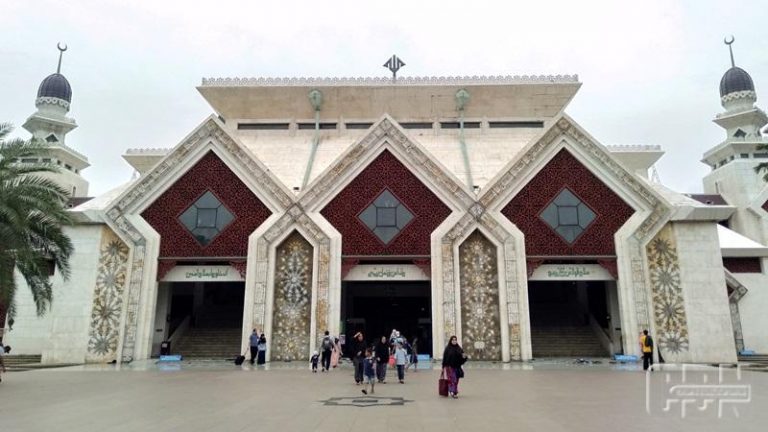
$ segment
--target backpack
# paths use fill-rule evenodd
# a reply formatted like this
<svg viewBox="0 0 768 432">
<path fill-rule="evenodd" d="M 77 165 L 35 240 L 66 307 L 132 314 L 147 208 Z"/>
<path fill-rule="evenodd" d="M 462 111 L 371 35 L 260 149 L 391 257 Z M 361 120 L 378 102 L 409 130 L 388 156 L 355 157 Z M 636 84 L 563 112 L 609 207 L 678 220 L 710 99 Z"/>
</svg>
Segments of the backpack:
<svg viewBox="0 0 768 432">
<path fill-rule="evenodd" d="M 322 344 L 322 348 L 325 352 L 325 350 L 330 350 L 333 348 L 333 344 L 331 343 L 330 338 L 326 337 L 323 341 Z"/>
<path fill-rule="evenodd" d="M 644 343 L 645 347 L 653 348 L 653 340 L 650 335 L 646 335 Z"/>
</svg>

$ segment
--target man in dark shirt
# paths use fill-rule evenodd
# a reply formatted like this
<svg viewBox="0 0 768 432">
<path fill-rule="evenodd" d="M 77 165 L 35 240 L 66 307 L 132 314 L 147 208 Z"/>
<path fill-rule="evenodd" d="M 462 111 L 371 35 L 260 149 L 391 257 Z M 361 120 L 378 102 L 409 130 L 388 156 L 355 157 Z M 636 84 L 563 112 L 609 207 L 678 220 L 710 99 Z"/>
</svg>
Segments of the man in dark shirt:
<svg viewBox="0 0 768 432">
<path fill-rule="evenodd" d="M 380 341 L 376 344 L 375 349 L 376 370 L 377 379 L 379 383 L 384 383 L 386 378 L 386 371 L 390 355 L 390 347 L 386 336 L 382 336 Z"/>
<path fill-rule="evenodd" d="M 352 354 L 353 362 L 355 370 L 355 380 L 358 385 L 363 382 L 363 361 L 365 357 L 365 353 L 366 347 L 362 332 L 355 333 L 354 339 L 352 343 Z"/>
</svg>

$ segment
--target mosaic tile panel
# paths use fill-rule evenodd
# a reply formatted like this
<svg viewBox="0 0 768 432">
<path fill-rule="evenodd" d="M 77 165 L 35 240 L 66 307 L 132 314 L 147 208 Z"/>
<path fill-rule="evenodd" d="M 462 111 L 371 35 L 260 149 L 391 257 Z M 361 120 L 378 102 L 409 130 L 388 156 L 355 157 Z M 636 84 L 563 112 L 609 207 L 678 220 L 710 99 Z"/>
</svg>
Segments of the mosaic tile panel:
<svg viewBox="0 0 768 432">
<path fill-rule="evenodd" d="M 463 348 L 472 360 L 501 360 L 501 347 L 498 268 L 497 262 L 496 247 L 484 236 L 478 231 L 474 231 L 459 248 L 462 338 Z"/>
<path fill-rule="evenodd" d="M 366 255 L 429 255 L 431 251 L 430 235 L 451 213 L 450 209 L 407 167 L 388 151 L 384 151 L 359 174 L 322 209 L 321 213 L 342 235 L 342 254 L 351 256 Z M 409 214 L 407 221 L 398 228 L 395 236 L 391 233 L 385 237 L 380 237 L 365 223 L 365 210 L 379 198 L 381 193 L 385 190 L 392 194 Z M 379 222 L 392 221 L 386 214 Z"/>
<path fill-rule="evenodd" d="M 271 359 L 287 361 L 305 359 L 307 358 L 310 339 L 312 280 L 313 264 L 313 249 L 310 243 L 297 232 L 293 232 L 277 249 L 276 258 L 272 337 L 271 346 L 272 350 Z"/>
<path fill-rule="evenodd" d="M 531 256 L 564 255 L 615 255 L 614 235 L 635 212 L 618 194 L 613 191 L 580 162 L 568 150 L 562 149 L 546 164 L 546 166 L 500 211 L 525 234 L 526 253 Z M 547 220 L 549 205 L 561 195 L 565 189 L 572 195 L 571 202 L 583 203 L 582 215 L 578 218 L 578 208 L 573 208 L 570 214 L 562 214 L 567 222 L 574 226 L 574 219 L 583 223 L 577 232 L 566 231 L 556 232 Z"/>
<path fill-rule="evenodd" d="M 204 156 L 146 209 L 141 215 L 161 236 L 160 257 L 245 257 L 247 253 L 248 237 L 271 215 L 271 211 L 262 202 L 221 158 L 211 151 Z"/>
<path fill-rule="evenodd" d="M 104 228 L 99 253 L 99 260 L 94 294 L 86 361 L 91 362 L 109 362 L 116 359 L 119 334 L 119 329 L 123 304 L 123 295 L 126 284 L 126 278 L 129 248 L 111 230 Z"/>
<path fill-rule="evenodd" d="M 668 224 L 655 236 L 647 246 L 647 250 L 656 337 L 657 345 L 665 353 L 677 354 L 689 350 L 689 345 L 687 320 L 682 290 L 678 255 L 672 227 Z"/>
</svg>

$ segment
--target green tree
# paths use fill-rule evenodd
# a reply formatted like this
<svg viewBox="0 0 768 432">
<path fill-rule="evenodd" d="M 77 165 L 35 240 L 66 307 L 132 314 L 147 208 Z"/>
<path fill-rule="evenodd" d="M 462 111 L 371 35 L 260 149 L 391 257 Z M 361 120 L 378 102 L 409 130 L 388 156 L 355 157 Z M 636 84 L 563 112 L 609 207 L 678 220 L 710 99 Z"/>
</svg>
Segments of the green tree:
<svg viewBox="0 0 768 432">
<path fill-rule="evenodd" d="M 768 162 L 763 162 L 758 164 L 755 168 L 755 170 L 758 174 L 763 173 L 763 179 L 768 182 Z M 757 150 L 762 151 L 768 151 L 768 143 L 757 144 Z"/>
<path fill-rule="evenodd" d="M 5 305 L 11 319 L 16 314 L 15 297 L 17 286 L 15 268 L 24 279 L 30 290 L 36 306 L 38 316 L 42 316 L 50 307 L 53 297 L 52 283 L 49 274 L 50 265 L 54 263 L 56 270 L 64 279 L 68 279 L 70 274 L 69 259 L 73 251 L 72 241 L 63 231 L 63 226 L 72 223 L 66 208 L 68 193 L 43 173 L 57 173 L 58 167 L 50 163 L 42 163 L 42 157 L 46 152 L 45 146 L 36 140 L 6 139 L 13 128 L 10 124 L 0 122 L 0 304 Z"/>
</svg>

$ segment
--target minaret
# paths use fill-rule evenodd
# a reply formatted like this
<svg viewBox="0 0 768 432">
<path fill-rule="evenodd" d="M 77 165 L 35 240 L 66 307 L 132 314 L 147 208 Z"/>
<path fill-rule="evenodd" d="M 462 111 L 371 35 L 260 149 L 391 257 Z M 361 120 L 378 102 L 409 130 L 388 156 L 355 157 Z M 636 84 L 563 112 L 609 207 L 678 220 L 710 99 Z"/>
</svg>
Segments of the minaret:
<svg viewBox="0 0 768 432">
<path fill-rule="evenodd" d="M 23 126 L 33 137 L 46 143 L 48 148 L 48 153 L 44 157 L 44 161 L 59 165 L 61 169 L 59 173 L 49 175 L 70 193 L 72 197 L 86 197 L 88 190 L 88 183 L 81 175 L 81 171 L 89 166 L 87 157 L 69 147 L 65 143 L 66 135 L 77 126 L 75 120 L 66 116 L 70 108 L 72 93 L 71 87 L 67 79 L 61 73 L 61 69 L 63 54 L 68 48 L 60 44 L 56 46 L 60 51 L 56 73 L 47 76 L 40 84 L 35 102 L 37 111 L 28 118 Z"/>
<path fill-rule="evenodd" d="M 713 121 L 724 129 L 726 133 L 725 140 L 704 154 L 703 162 L 710 166 L 712 170 L 704 179 L 704 193 L 719 194 L 730 204 L 739 208 L 730 221 L 731 228 L 752 239 L 762 243 L 768 242 L 768 233 L 764 233 L 759 220 L 749 209 L 760 194 L 768 185 L 754 169 L 757 164 L 768 161 L 768 152 L 759 149 L 758 145 L 768 143 L 761 131 L 768 123 L 768 115 L 756 106 L 757 96 L 752 78 L 744 69 L 736 66 L 732 46 L 734 38 L 724 40 L 729 49 L 731 66 L 725 73 L 720 82 L 720 99 L 725 111 L 717 115 Z"/>
</svg>

